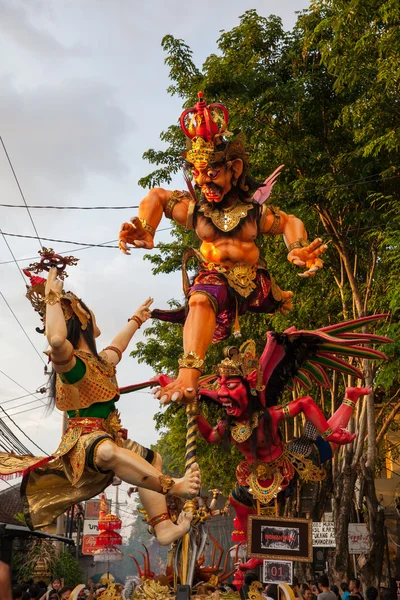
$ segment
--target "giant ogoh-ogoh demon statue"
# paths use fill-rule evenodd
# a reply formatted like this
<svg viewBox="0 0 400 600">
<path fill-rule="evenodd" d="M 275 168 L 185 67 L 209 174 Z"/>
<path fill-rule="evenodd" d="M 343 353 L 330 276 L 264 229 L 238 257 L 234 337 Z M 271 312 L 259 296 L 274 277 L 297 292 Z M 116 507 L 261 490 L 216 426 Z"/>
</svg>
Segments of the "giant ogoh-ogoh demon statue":
<svg viewBox="0 0 400 600">
<path fill-rule="evenodd" d="M 214 376 L 206 377 L 200 383 L 200 399 L 217 401 L 225 410 L 225 416 L 214 426 L 210 425 L 202 414 L 197 417 L 198 430 L 208 443 L 215 444 L 225 441 L 236 446 L 245 458 L 236 468 L 237 484 L 230 497 L 230 503 L 236 511 L 234 541 L 246 541 L 248 516 L 269 505 L 276 506 L 277 499 L 290 493 L 292 483 L 297 476 L 306 482 L 323 481 L 325 472 L 320 465 L 332 457 L 332 451 L 336 446 L 352 442 L 356 436 L 345 429 L 360 397 L 370 392 L 370 388 L 346 387 L 343 403 L 328 421 L 310 396 L 300 397 L 280 407 L 278 402 L 285 387 L 293 388 L 296 383 L 310 390 L 313 384 L 327 388 L 331 385 L 325 369 L 331 369 L 362 379 L 363 373 L 342 357 L 356 357 L 362 359 L 386 359 L 385 355 L 379 351 L 365 346 L 372 343 L 388 343 L 389 338 L 366 333 L 360 333 L 353 331 L 383 318 L 387 315 L 376 315 L 325 327 L 314 331 L 298 331 L 293 327 L 281 334 L 269 331 L 262 356 L 258 360 L 254 341 L 248 340 L 240 348 L 229 347 L 224 351 L 226 356 L 218 365 Z M 278 428 L 285 419 L 294 417 L 301 412 L 307 420 L 302 437 L 284 444 Z"/>
<path fill-rule="evenodd" d="M 195 184 L 195 191 L 188 179 L 189 192 L 154 189 L 140 202 L 139 216 L 122 225 L 120 233 L 120 249 L 128 254 L 128 243 L 140 248 L 154 248 L 154 233 L 163 215 L 190 230 L 194 230 L 201 242 L 200 250 L 189 249 L 183 260 L 184 291 L 188 305 L 176 311 L 152 310 L 152 317 L 168 321 L 184 323 L 183 338 L 184 354 L 179 361 L 179 374 L 177 379 L 155 393 L 163 403 L 173 400 L 191 400 L 195 395 L 206 352 L 212 341 L 221 341 L 229 335 L 233 322 L 238 330 L 238 316 L 248 311 L 259 313 L 288 312 L 291 308 L 292 292 L 281 290 L 270 275 L 256 243 L 257 235 L 264 234 L 271 236 L 282 234 L 288 249 L 288 261 L 306 269 L 302 276 L 312 276 L 324 264 L 319 257 L 326 247 L 319 238 L 310 243 L 303 223 L 293 215 L 289 215 L 266 202 L 281 168 L 278 168 L 253 194 L 248 174 L 249 163 L 242 133 L 230 140 L 227 126 L 229 114 L 222 104 L 207 105 L 199 91 L 199 103 L 181 114 L 181 125 L 192 146 L 184 155 Z M 198 260 L 199 272 L 190 286 L 186 271 L 186 262 L 191 256 Z"/>
</svg>

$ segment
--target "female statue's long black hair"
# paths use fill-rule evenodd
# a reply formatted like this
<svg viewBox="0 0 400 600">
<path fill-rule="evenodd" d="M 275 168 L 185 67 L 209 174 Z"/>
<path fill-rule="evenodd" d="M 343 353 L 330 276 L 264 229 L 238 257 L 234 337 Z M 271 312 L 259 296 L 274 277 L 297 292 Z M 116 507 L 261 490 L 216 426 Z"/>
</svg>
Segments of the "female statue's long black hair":
<svg viewBox="0 0 400 600">
<path fill-rule="evenodd" d="M 92 355 L 97 359 L 102 360 L 98 354 L 95 340 L 93 323 L 93 319 L 91 317 L 88 321 L 86 330 L 81 328 L 81 324 L 77 316 L 74 314 L 67 322 L 67 339 L 76 350 L 78 348 L 81 337 L 82 336 L 88 347 Z M 54 409 L 56 400 L 56 371 L 53 369 L 50 376 L 48 384 L 48 408 L 50 411 Z M 84 302 L 80 299 L 80 304 L 85 311 L 89 314 L 90 310 Z"/>
</svg>

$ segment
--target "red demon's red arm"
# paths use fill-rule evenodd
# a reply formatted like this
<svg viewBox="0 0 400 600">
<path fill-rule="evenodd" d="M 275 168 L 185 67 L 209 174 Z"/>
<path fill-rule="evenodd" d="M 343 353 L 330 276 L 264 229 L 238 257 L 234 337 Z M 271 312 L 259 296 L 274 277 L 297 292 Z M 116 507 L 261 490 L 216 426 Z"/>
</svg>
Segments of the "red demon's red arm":
<svg viewBox="0 0 400 600">
<path fill-rule="evenodd" d="M 329 425 L 325 417 L 319 407 L 315 403 L 313 399 L 309 396 L 304 396 L 293 401 L 281 407 L 275 407 L 275 409 L 278 413 L 278 421 L 291 417 L 295 417 L 302 412 L 306 417 L 317 429 L 321 433 L 325 432 L 329 429 Z"/>
<path fill-rule="evenodd" d="M 198 415 L 197 420 L 198 430 L 201 436 L 205 439 L 207 443 L 212 444 L 220 443 L 223 438 L 226 426 L 226 421 L 221 421 L 213 428 L 208 422 L 203 415 Z"/>
</svg>

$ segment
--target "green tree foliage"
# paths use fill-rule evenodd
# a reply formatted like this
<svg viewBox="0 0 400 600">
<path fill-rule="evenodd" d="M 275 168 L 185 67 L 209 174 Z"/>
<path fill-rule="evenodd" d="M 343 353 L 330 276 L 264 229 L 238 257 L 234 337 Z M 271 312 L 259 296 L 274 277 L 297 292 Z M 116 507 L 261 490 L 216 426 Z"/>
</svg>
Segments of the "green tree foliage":
<svg viewBox="0 0 400 600">
<path fill-rule="evenodd" d="M 55 578 L 59 578 L 64 580 L 64 585 L 74 587 L 79 584 L 85 582 L 85 578 L 84 573 L 80 567 L 79 563 L 68 549 L 60 553 L 54 567 L 53 573 Z"/>
<path fill-rule="evenodd" d="M 195 104 L 198 89 L 202 89 L 208 102 L 220 101 L 228 107 L 231 118 L 228 128 L 236 134 L 241 129 L 246 135 L 253 176 L 261 181 L 281 163 L 286 165 L 272 196 L 273 203 L 304 220 L 310 238 L 320 236 L 329 243 L 324 270 L 313 280 L 302 280 L 286 259 L 286 250 L 280 238 L 258 240 L 268 267 L 282 289 L 292 289 L 296 295 L 294 309 L 288 317 L 247 315 L 241 319 L 243 338 L 254 337 L 261 349 L 266 329 L 285 330 L 289 325 L 310 329 L 341 320 L 379 312 L 391 312 L 390 322 L 381 326 L 380 331 L 398 340 L 400 298 L 399 269 L 400 265 L 399 202 L 399 141 L 400 5 L 393 0 L 315 0 L 299 17 L 292 31 L 285 32 L 278 17 L 263 18 L 252 9 L 240 17 L 238 26 L 220 35 L 217 52 L 206 59 L 201 69 L 194 64 L 192 53 L 184 41 L 167 36 L 162 40 L 172 84 L 168 91 L 181 97 L 184 107 Z M 181 327 L 155 322 L 147 331 L 148 341 L 137 346 L 134 356 L 160 371 L 174 374 L 181 349 Z M 378 433 L 388 426 L 384 415 L 391 415 L 399 392 L 399 343 L 393 343 L 387 350 L 391 361 L 383 365 L 366 365 L 369 381 L 379 384 L 379 399 L 385 406 L 377 425 Z M 160 136 L 171 145 L 167 151 L 148 150 L 144 156 L 158 168 L 139 182 L 146 187 L 170 181 L 171 175 L 179 170 L 184 140 L 177 126 L 172 126 Z M 183 468 L 184 411 L 174 407 L 157 416 L 157 425 L 163 432 L 158 448 L 168 456 L 167 465 L 173 471 Z M 147 256 L 155 274 L 178 270 L 184 249 L 196 242 L 192 234 L 174 226 L 172 244 L 163 244 L 157 252 Z M 222 475 L 224 487 L 234 478 L 235 455 L 228 456 L 199 442 L 199 451 L 208 485 L 219 485 Z M 374 399 L 370 398 L 359 425 L 361 455 L 347 453 L 341 464 L 359 468 L 353 461 L 363 455 L 366 424 L 373 439 L 376 432 Z M 206 365 L 208 370 L 222 358 L 222 344 L 210 348 Z M 345 382 L 337 378 L 333 393 L 325 408 L 334 407 Z M 371 443 L 365 458 L 369 469 L 375 469 L 376 447 Z M 208 407 L 212 420 L 217 420 L 217 409 Z M 226 344 L 236 343 L 232 337 Z"/>
</svg>

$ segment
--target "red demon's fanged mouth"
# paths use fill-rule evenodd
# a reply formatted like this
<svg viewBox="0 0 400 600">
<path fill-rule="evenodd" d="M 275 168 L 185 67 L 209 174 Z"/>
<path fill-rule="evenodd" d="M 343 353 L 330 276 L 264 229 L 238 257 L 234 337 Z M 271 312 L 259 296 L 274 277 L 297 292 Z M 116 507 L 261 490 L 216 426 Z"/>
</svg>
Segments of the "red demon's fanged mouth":
<svg viewBox="0 0 400 600">
<path fill-rule="evenodd" d="M 203 194 L 209 202 L 217 202 L 221 200 L 223 195 L 223 193 L 221 189 L 217 186 L 215 185 L 210 184 L 202 186 L 201 190 Z"/>
</svg>

